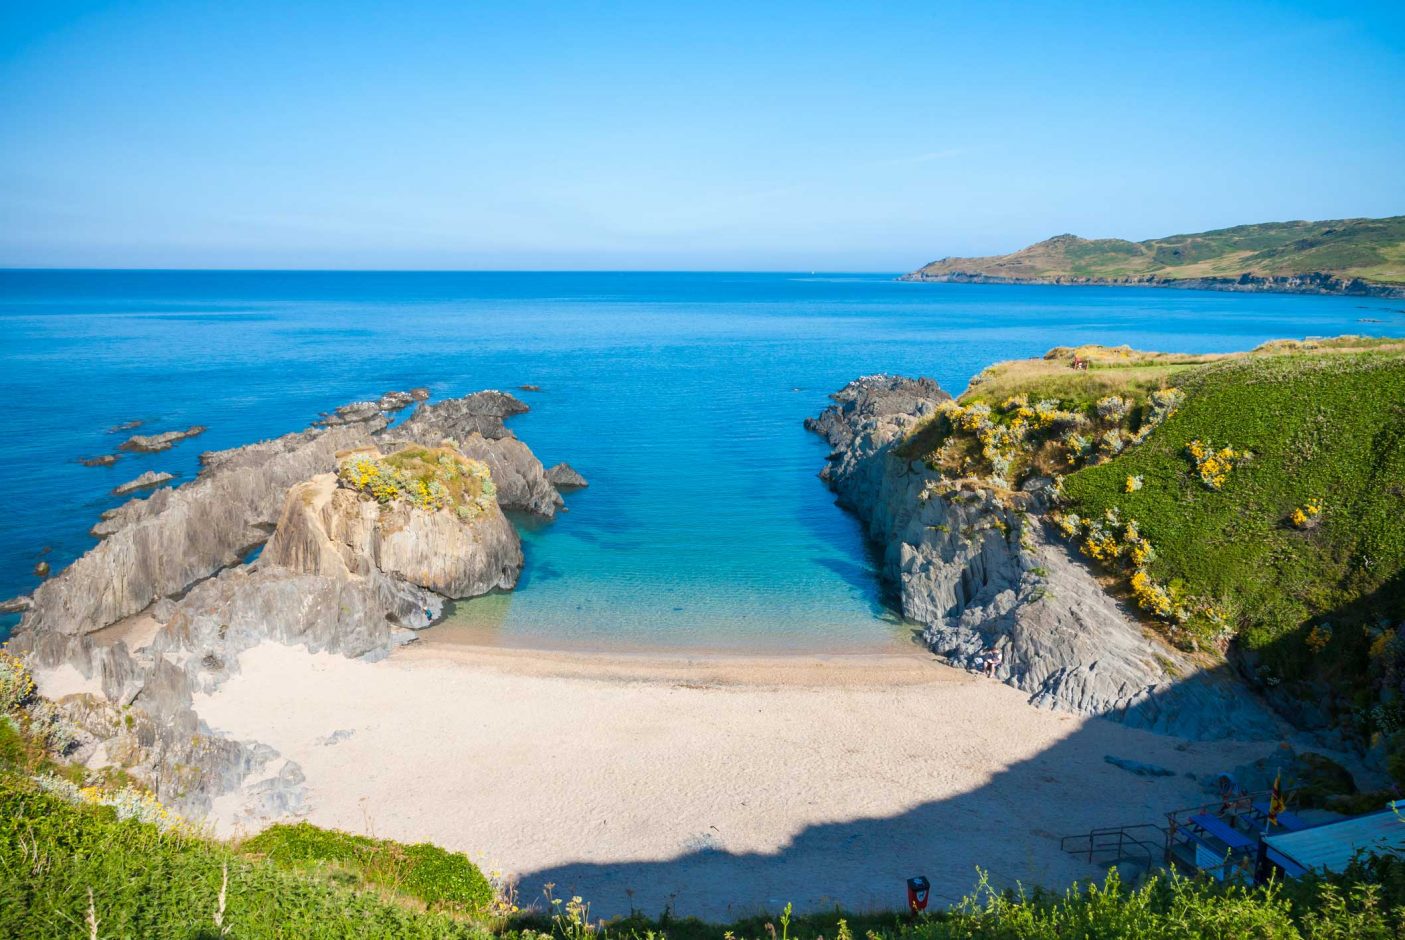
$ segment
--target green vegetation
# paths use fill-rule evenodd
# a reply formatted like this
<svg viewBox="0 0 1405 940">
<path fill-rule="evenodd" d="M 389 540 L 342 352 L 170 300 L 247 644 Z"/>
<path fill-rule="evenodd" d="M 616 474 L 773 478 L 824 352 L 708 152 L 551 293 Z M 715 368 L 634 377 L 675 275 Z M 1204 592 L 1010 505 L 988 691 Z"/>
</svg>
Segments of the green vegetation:
<svg viewBox="0 0 1405 940">
<path fill-rule="evenodd" d="M 119 821 L 110 808 L 68 802 L 12 771 L 0 771 L 0 935 L 40 940 L 81 937 L 204 938 L 490 938 L 560 937 L 564 940 L 616 937 L 631 940 L 693 940 L 731 938 L 798 940 L 851 940 L 856 934 L 879 940 L 947 940 L 953 938 L 1273 937 L 1336 940 L 1396 937 L 1405 926 L 1405 866 L 1392 857 L 1361 864 L 1344 877 L 1260 888 L 1244 888 L 1164 876 L 1130 888 L 1111 874 L 1103 885 L 1076 887 L 1061 895 L 1037 891 L 1025 895 L 995 892 L 983 886 L 952 910 L 916 919 L 835 912 L 798 917 L 755 918 L 725 927 L 691 920 L 631 918 L 602 925 L 590 922 L 582 907 L 507 919 L 475 918 L 425 908 L 406 894 L 343 877 L 358 865 L 362 850 L 335 836 L 326 840 L 310 827 L 289 827 L 261 844 L 268 854 L 190 835 L 174 834 L 135 820 Z M 330 869 L 322 866 L 328 853 L 340 860 Z"/>
<path fill-rule="evenodd" d="M 356 887 L 378 886 L 418 900 L 433 907 L 469 912 L 485 911 L 494 899 L 492 887 L 478 868 L 461 853 L 452 853 L 428 843 L 409 845 L 324 829 L 302 822 L 293 825 L 277 824 L 241 844 L 241 853 L 260 856 L 283 868 L 310 872 Z"/>
<path fill-rule="evenodd" d="M 1024 487 L 1033 478 L 1049 479 L 1050 519 L 1092 561 L 1117 577 L 1116 583 L 1171 643 L 1212 657 L 1235 646 L 1247 668 L 1272 692 L 1305 701 L 1348 735 L 1385 748 L 1393 775 L 1405 784 L 1405 495 L 1405 341 L 1342 337 L 1330 340 L 1271 342 L 1247 354 L 1193 357 L 1093 347 L 1055 349 L 1041 359 L 998 364 L 977 375 L 966 392 L 914 429 L 898 451 L 944 472 L 933 496 L 971 485 L 992 490 L 1012 504 L 1027 505 Z"/>
<path fill-rule="evenodd" d="M 1178 604 L 1196 604 L 1219 615 L 1188 622 L 1203 639 L 1227 640 L 1233 634 L 1266 683 L 1326 681 L 1344 692 L 1341 721 L 1365 735 L 1397 733 L 1405 722 L 1395 694 L 1405 661 L 1396 632 L 1405 604 L 1405 394 L 1405 356 L 1397 345 L 1353 350 L 1285 351 L 1279 345 L 1253 356 L 1229 358 L 1179 377 L 1186 401 L 1145 444 L 1104 463 L 1079 470 L 1062 480 L 1065 511 L 1084 520 L 1116 519 L 1133 523 L 1155 551 L 1145 570 Z M 1127 483 L 1134 476 L 1143 482 L 1134 490 Z"/>
<path fill-rule="evenodd" d="M 13 773 L 0 770 L 0 936 L 37 939 L 89 937 L 90 916 L 96 923 L 91 935 L 101 937 L 181 938 L 230 936 L 240 938 L 334 938 L 382 936 L 413 938 L 482 937 L 483 929 L 449 914 L 416 909 L 400 897 L 346 887 L 334 880 L 249 857 L 227 844 L 172 832 L 135 820 L 119 820 L 111 807 L 70 802 Z"/>
<path fill-rule="evenodd" d="M 1082 278 L 1095 279 L 1151 278 L 1176 279 L 1292 276 L 1321 273 L 1382 284 L 1405 284 L 1405 217 L 1258 224 L 1133 242 L 1117 239 L 1085 239 L 1063 234 L 1008 255 L 980 258 L 946 258 L 919 269 L 917 276 L 931 278 L 963 273 L 999 278 L 1026 279 Z"/>
<path fill-rule="evenodd" d="M 486 464 L 463 456 L 449 442 L 435 448 L 409 447 L 383 457 L 372 453 L 349 454 L 342 460 L 338 476 L 344 485 L 369 495 L 385 506 L 401 500 L 424 510 L 452 509 L 464 520 L 475 518 L 490 507 L 496 498 L 496 489 Z"/>
</svg>

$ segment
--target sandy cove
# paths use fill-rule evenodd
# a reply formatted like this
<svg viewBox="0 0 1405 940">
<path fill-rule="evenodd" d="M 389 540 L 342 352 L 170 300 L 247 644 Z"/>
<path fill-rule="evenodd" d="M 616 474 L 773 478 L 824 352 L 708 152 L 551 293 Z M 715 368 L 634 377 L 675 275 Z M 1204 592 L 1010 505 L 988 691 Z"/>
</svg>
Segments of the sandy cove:
<svg viewBox="0 0 1405 940">
<path fill-rule="evenodd" d="M 934 903 L 951 902 L 973 887 L 979 865 L 997 882 L 1062 886 L 1100 871 L 1059 851 L 1058 837 L 1104 825 L 1162 821 L 1162 812 L 1206 799 L 1189 773 L 1212 774 L 1268 753 L 1272 743 L 1186 743 L 1100 720 L 1032 708 L 1016 689 L 938 664 L 922 651 L 880 656 L 666 659 L 512 651 L 421 642 L 375 664 L 266 643 L 241 657 L 241 673 L 194 705 L 212 727 L 237 738 L 265 741 L 302 766 L 310 795 L 307 818 L 316 824 L 407 841 L 431 841 L 465 852 L 485 867 L 519 877 L 522 901 L 537 901 L 546 882 L 560 895 L 580 894 L 603 916 L 639 910 L 725 919 L 794 902 L 797 907 L 889 908 L 903 904 L 905 878 L 924 873 L 933 883 Z M 236 795 L 217 800 L 212 820 L 223 835 L 250 829 Z M 1143 778 L 1104 762 L 1109 753 L 1177 770 L 1174 777 Z"/>
</svg>

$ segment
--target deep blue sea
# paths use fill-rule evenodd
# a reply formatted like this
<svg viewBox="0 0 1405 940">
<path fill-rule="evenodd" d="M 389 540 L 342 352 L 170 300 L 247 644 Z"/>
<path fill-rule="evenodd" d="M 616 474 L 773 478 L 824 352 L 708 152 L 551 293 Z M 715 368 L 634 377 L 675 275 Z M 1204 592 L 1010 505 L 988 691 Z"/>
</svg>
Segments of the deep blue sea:
<svg viewBox="0 0 1405 940">
<path fill-rule="evenodd" d="M 1240 351 L 1272 338 L 1353 333 L 1405 336 L 1405 301 L 1127 289 L 906 284 L 885 275 L 590 273 L 357 273 L 0 271 L 0 382 L 3 491 L 9 494 L 0 532 L 0 597 L 34 589 L 34 563 L 47 558 L 56 570 L 94 544 L 87 531 L 102 510 L 119 502 L 111 488 L 151 468 L 192 478 L 200 450 L 229 447 L 303 428 L 325 410 L 389 390 L 427 384 L 437 398 L 535 383 L 540 393 L 517 392 L 533 409 L 509 425 L 548 464 L 567 459 L 590 480 L 591 488 L 568 495 L 568 511 L 549 524 L 522 521 L 527 567 L 517 592 L 460 603 L 440 635 L 476 642 L 539 647 L 849 651 L 900 643 L 910 634 L 885 607 L 860 531 L 816 477 L 828 448 L 801 426 L 849 378 L 880 371 L 930 375 L 954 393 L 992 360 L 1040 354 L 1053 345 L 1096 342 L 1175 351 Z M 205 423 L 209 432 L 159 455 L 125 456 L 113 468 L 82 467 L 79 458 L 113 451 L 123 437 L 106 429 L 136 418 L 147 433 Z"/>
</svg>

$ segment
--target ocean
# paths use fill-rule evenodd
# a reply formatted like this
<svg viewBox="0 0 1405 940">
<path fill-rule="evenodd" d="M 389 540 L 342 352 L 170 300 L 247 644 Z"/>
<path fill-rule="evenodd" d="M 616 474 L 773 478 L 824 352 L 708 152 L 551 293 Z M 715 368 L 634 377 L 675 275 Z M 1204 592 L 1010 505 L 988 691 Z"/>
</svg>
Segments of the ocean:
<svg viewBox="0 0 1405 940">
<path fill-rule="evenodd" d="M 560 649 L 859 653 L 910 641 L 911 631 L 887 604 L 860 528 L 817 478 L 828 447 L 801 427 L 844 382 L 875 371 L 929 375 L 956 395 L 972 375 L 995 360 L 1041 354 L 1052 346 L 1095 342 L 1171 351 L 1234 351 L 1274 338 L 1352 333 L 1405 336 L 1405 302 L 1357 298 L 1116 288 L 1019 287 L 899 283 L 889 274 L 184 272 L 0 271 L 0 393 L 9 404 L 0 422 L 9 451 L 0 480 L 10 499 L 0 531 L 0 597 L 31 591 L 41 559 L 57 570 L 95 543 L 87 532 L 102 510 L 121 502 L 110 490 L 148 469 L 194 477 L 200 450 L 227 448 L 297 430 L 339 404 L 424 384 L 437 399 L 491 387 L 512 391 L 532 408 L 508 424 L 547 464 L 568 460 L 592 485 L 567 495 L 567 510 L 552 522 L 518 518 L 528 563 L 517 591 L 459 603 L 436 635 L 463 642 Z M 125 436 L 108 429 L 135 419 L 147 433 L 201 424 L 209 431 L 160 454 L 123 456 L 113 467 L 84 467 L 78 459 L 112 452 Z"/>
</svg>

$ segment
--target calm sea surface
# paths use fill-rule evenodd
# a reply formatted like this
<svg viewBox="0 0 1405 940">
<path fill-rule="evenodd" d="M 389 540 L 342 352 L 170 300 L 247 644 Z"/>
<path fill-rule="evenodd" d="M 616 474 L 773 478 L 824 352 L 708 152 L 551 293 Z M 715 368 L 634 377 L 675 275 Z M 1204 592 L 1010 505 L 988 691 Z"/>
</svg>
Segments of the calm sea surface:
<svg viewBox="0 0 1405 940">
<path fill-rule="evenodd" d="M 1240 351 L 1272 338 L 1353 333 L 1405 336 L 1405 301 L 1155 290 L 903 284 L 883 275 L 684 274 L 20 272 L 0 272 L 0 431 L 9 451 L 0 472 L 7 499 L 0 530 L 0 597 L 34 589 L 33 565 L 43 557 L 57 569 L 94 544 L 87 531 L 102 510 L 120 502 L 110 489 L 150 468 L 192 478 L 200 450 L 229 447 L 303 428 L 322 411 L 392 389 L 427 384 L 438 399 L 480 389 L 540 385 L 540 393 L 517 392 L 533 409 L 509 424 L 547 464 L 567 459 L 591 481 L 591 488 L 567 496 L 569 511 L 550 524 L 521 521 L 528 566 L 517 592 L 460 603 L 440 635 L 472 642 L 567 648 L 648 648 L 848 651 L 899 643 L 908 633 L 885 607 L 859 529 L 816 478 L 828 448 L 800 424 L 826 404 L 826 396 L 856 375 L 882 371 L 930 375 L 954 393 L 992 360 L 1040 354 L 1052 345 L 1096 342 L 1175 351 Z M 124 457 L 112 468 L 84 467 L 77 458 L 113 451 L 123 437 L 106 429 L 135 418 L 153 432 L 200 423 L 210 431 L 163 454 Z"/>
</svg>

